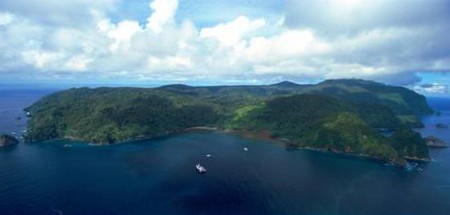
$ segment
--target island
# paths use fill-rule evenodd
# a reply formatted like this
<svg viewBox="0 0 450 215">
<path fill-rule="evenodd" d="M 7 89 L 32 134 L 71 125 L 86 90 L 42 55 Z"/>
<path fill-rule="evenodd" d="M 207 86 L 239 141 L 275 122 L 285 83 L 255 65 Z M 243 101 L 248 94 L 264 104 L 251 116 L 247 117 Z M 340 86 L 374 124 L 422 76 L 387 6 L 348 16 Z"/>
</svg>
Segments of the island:
<svg viewBox="0 0 450 215">
<path fill-rule="evenodd" d="M 417 116 L 433 113 L 424 96 L 403 87 L 391 86 L 375 82 L 355 79 L 326 80 L 315 85 L 302 85 L 290 82 L 283 82 L 271 85 L 217 86 L 201 86 L 197 87 L 179 84 L 165 86 L 154 88 L 133 88 L 129 87 L 109 88 L 75 88 L 55 93 L 44 97 L 26 109 L 30 116 L 26 141 L 33 142 L 61 138 L 70 138 L 98 144 L 110 144 L 179 133 L 193 127 L 212 127 L 225 130 L 253 132 L 264 134 L 282 140 L 289 140 L 289 144 L 298 147 L 364 156 L 399 165 L 404 165 L 408 159 L 426 161 L 430 160 L 425 139 L 411 129 L 421 124 Z M 380 130 L 391 130 L 393 135 L 384 135 Z"/>
<path fill-rule="evenodd" d="M 14 137 L 9 135 L 3 134 L 1 134 L 0 137 L 0 148 L 11 146 L 18 144 L 20 142 Z"/>
<path fill-rule="evenodd" d="M 436 137 L 432 136 L 429 136 L 425 138 L 426 142 L 426 143 L 429 147 L 436 148 L 447 148 L 448 146 L 444 141 Z"/>
</svg>

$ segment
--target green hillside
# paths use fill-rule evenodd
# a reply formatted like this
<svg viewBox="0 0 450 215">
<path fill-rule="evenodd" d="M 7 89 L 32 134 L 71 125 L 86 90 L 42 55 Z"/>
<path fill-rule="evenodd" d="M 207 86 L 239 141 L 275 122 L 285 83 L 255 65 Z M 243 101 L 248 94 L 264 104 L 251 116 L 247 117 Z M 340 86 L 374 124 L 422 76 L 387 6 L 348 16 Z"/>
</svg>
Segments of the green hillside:
<svg viewBox="0 0 450 215">
<path fill-rule="evenodd" d="M 178 132 L 193 126 L 213 126 L 221 128 L 257 131 L 270 131 L 274 137 L 288 138 L 296 145 L 333 151 L 367 155 L 388 161 L 402 162 L 406 158 L 428 158 L 428 151 L 424 150 L 421 138 L 411 138 L 416 134 L 408 129 L 416 123 L 417 115 L 432 113 L 424 97 L 405 88 L 389 86 L 373 82 L 357 80 L 333 80 L 314 85 L 298 85 L 287 81 L 274 85 L 252 86 L 227 86 L 193 87 L 185 85 L 170 85 L 157 88 L 79 88 L 58 92 L 43 98 L 26 109 L 32 114 L 28 126 L 27 141 L 39 141 L 57 138 L 71 138 L 105 144 L 160 136 Z M 387 128 L 400 131 L 395 133 L 392 137 L 386 137 L 378 133 L 377 128 Z M 402 137 L 410 143 L 402 143 Z"/>
</svg>

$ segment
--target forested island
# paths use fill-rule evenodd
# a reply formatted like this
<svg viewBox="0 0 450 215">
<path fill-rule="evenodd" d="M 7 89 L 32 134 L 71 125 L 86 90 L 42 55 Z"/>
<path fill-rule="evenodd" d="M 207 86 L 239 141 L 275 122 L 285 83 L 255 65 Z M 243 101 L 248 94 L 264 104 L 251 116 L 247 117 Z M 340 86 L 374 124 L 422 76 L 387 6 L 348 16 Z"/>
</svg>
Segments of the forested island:
<svg viewBox="0 0 450 215">
<path fill-rule="evenodd" d="M 26 140 L 30 142 L 48 140 L 58 138 L 71 138 L 99 144 L 109 144 L 145 138 L 151 138 L 183 131 L 188 128 L 198 126 L 208 126 L 223 129 L 271 133 L 271 137 L 287 140 L 295 146 L 353 154 L 375 158 L 384 161 L 403 165 L 407 159 L 421 160 L 425 161 L 429 160 L 428 148 L 424 139 L 410 128 L 422 126 L 417 116 L 433 113 L 426 101 L 425 97 L 403 87 L 390 86 L 375 82 L 351 79 L 329 80 L 313 85 L 301 85 L 290 82 L 283 82 L 272 85 L 248 86 L 218 86 L 196 87 L 184 85 L 169 85 L 156 88 L 75 88 L 59 92 L 46 96 L 25 110 L 30 113 Z M 382 134 L 386 130 L 394 132 L 390 135 Z"/>
</svg>

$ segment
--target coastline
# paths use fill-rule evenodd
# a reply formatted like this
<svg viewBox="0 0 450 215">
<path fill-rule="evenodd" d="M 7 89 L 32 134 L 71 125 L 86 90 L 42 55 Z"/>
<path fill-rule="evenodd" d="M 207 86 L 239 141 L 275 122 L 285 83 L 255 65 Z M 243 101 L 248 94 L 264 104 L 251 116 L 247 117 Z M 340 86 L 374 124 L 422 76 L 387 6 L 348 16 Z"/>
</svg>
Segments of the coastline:
<svg viewBox="0 0 450 215">
<path fill-rule="evenodd" d="M 344 155 L 356 158 L 366 159 L 381 163 L 386 166 L 393 166 L 401 168 L 405 168 L 408 164 L 408 162 L 413 162 L 426 163 L 431 162 L 431 159 L 424 158 L 406 157 L 404 161 L 389 161 L 382 159 L 366 154 L 361 154 L 349 152 L 335 151 L 327 149 L 321 148 L 317 148 L 309 146 L 303 146 L 286 138 L 278 137 L 272 137 L 270 131 L 254 131 L 240 130 L 222 129 L 215 127 L 197 127 L 194 129 L 187 129 L 187 131 L 220 131 L 226 133 L 238 135 L 245 138 L 264 140 L 269 141 L 273 143 L 279 144 L 283 144 L 293 150 L 306 150 L 319 152 L 326 153 L 330 153 L 338 155 Z"/>
<path fill-rule="evenodd" d="M 279 137 L 275 138 L 270 136 L 270 133 L 267 131 L 261 132 L 253 131 L 231 130 L 224 130 L 224 132 L 239 135 L 246 138 L 249 138 L 265 140 L 281 144 L 286 144 L 284 145 L 292 148 L 290 149 L 306 150 L 319 152 L 326 153 L 330 153 L 338 155 L 344 155 L 356 158 L 366 159 L 374 161 L 381 163 L 385 165 L 393 166 L 403 168 L 407 166 L 407 161 L 422 162 L 430 162 L 432 159 L 409 158 L 405 158 L 405 162 L 393 161 L 388 161 L 370 155 L 364 154 L 360 154 L 348 152 L 336 151 L 323 148 L 319 148 L 308 146 L 303 146 L 297 143 L 285 138 Z"/>
<path fill-rule="evenodd" d="M 272 137 L 271 131 L 254 131 L 230 129 L 226 129 L 217 127 L 207 126 L 195 126 L 184 129 L 177 131 L 168 132 L 162 135 L 152 136 L 143 136 L 132 138 L 122 141 L 111 143 L 95 143 L 71 136 L 64 136 L 66 137 L 51 139 L 54 140 L 63 139 L 73 141 L 80 141 L 85 142 L 89 145 L 94 146 L 106 146 L 116 144 L 124 144 L 139 141 L 149 140 L 166 137 L 174 135 L 192 132 L 212 132 L 216 131 L 231 134 L 237 135 L 245 138 L 262 140 L 269 141 L 276 144 L 282 144 L 292 150 L 306 150 L 319 152 L 326 153 L 330 153 L 338 155 L 344 155 L 356 158 L 366 159 L 381 163 L 386 166 L 393 166 L 397 167 L 404 168 L 408 165 L 408 162 L 412 162 L 425 163 L 431 162 L 431 159 L 426 158 L 408 157 L 404 157 L 405 161 L 396 161 L 390 160 L 390 161 L 366 154 L 360 154 L 356 153 L 339 151 L 322 148 L 318 148 L 309 146 L 305 146 L 290 140 L 286 138 L 280 137 Z"/>
</svg>

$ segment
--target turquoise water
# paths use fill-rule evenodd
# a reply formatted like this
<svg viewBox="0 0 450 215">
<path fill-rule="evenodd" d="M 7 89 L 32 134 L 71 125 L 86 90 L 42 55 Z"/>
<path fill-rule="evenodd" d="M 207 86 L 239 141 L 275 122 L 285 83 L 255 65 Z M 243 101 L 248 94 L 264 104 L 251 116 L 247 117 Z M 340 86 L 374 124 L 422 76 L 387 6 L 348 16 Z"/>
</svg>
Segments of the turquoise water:
<svg viewBox="0 0 450 215">
<path fill-rule="evenodd" d="M 402 169 L 386 167 L 376 162 L 347 156 L 301 150 L 292 150 L 282 145 L 262 140 L 246 139 L 239 136 L 218 132 L 200 132 L 183 134 L 159 139 L 109 146 L 90 146 L 84 143 L 57 141 L 34 144 L 23 144 L 0 151 L 0 214 L 325 214 L 348 214 L 363 215 L 367 214 L 430 215 L 448 214 L 450 210 L 450 149 L 430 150 L 434 161 L 424 167 L 422 172 L 408 172 Z M 429 133 L 449 141 L 448 130 L 437 130 L 431 125 L 437 121 L 449 123 L 450 114 L 445 112 L 440 116 L 424 118 L 427 127 L 420 132 Z M 200 161 L 208 170 L 206 174 L 198 174 L 194 167 Z M 62 147 L 68 143 L 72 144 L 71 148 Z M 248 148 L 249 152 L 243 151 L 244 146 Z"/>
</svg>

